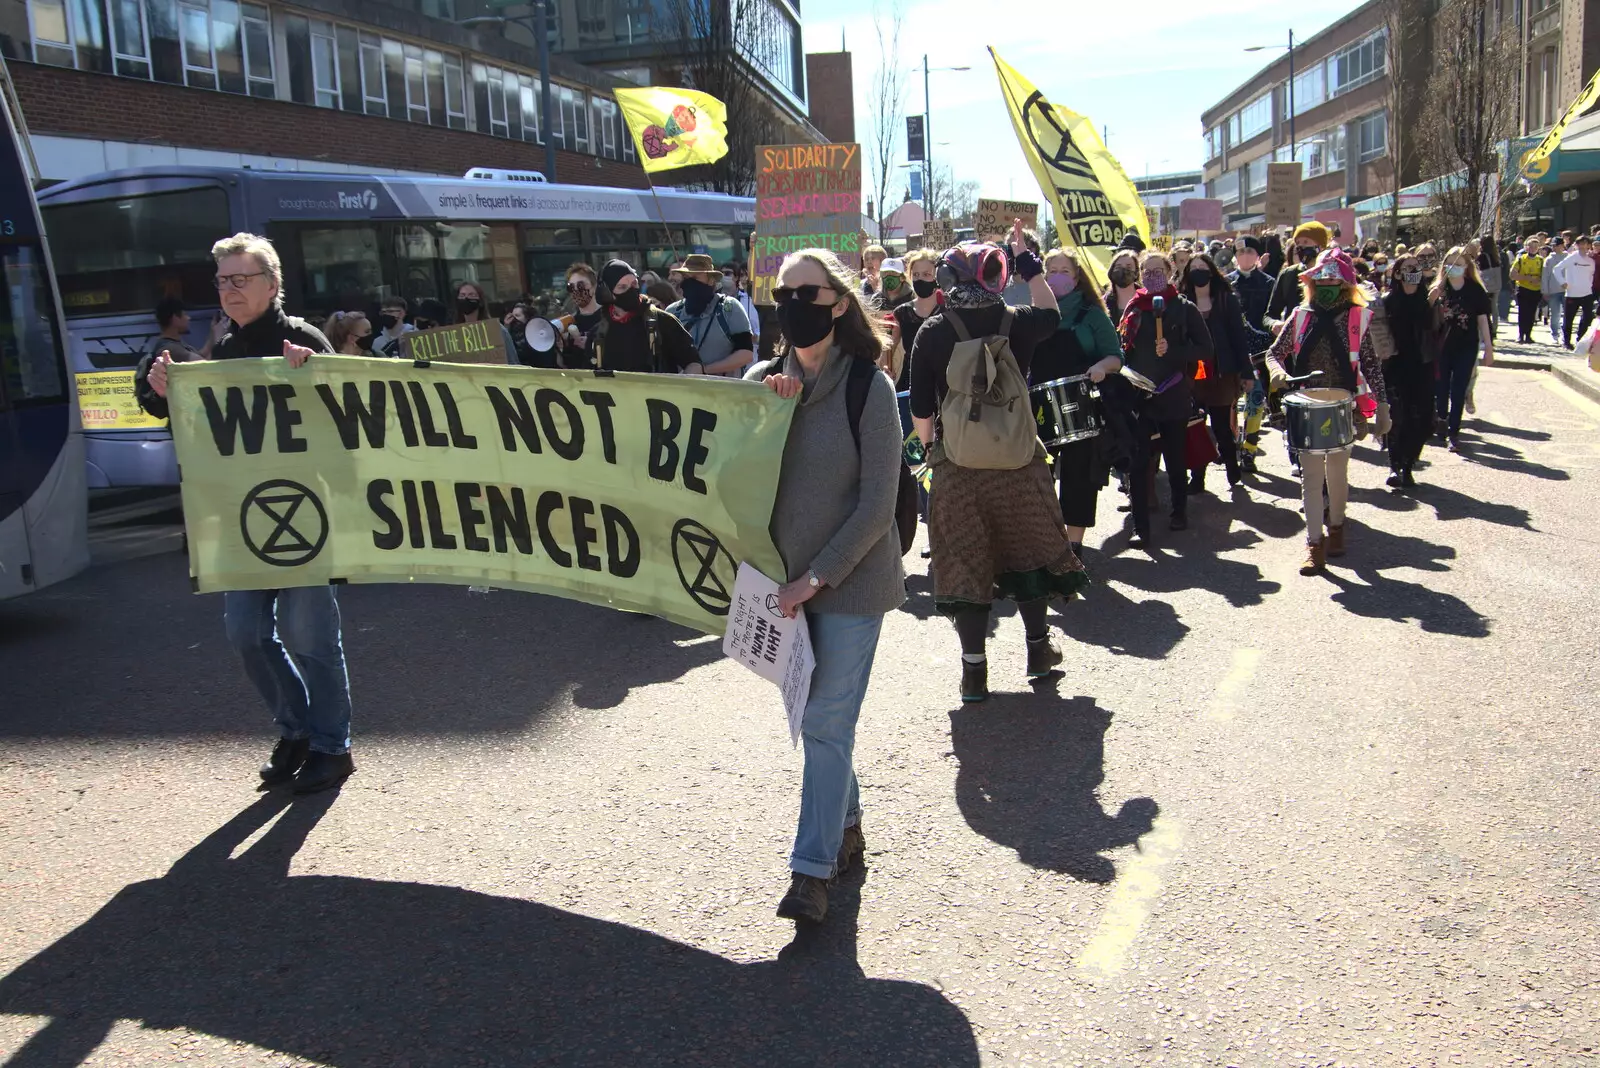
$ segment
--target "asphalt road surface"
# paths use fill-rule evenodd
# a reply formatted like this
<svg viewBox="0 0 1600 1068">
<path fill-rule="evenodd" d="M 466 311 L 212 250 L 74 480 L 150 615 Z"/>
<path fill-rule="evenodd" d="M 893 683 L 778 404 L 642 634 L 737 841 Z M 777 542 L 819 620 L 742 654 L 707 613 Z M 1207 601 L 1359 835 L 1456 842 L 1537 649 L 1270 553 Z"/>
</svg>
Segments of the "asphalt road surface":
<svg viewBox="0 0 1600 1068">
<path fill-rule="evenodd" d="M 1198 501 L 1188 530 L 1133 554 L 1109 490 L 1087 559 L 1096 585 L 1053 616 L 1069 650 L 1062 677 L 1026 685 L 1020 620 L 1002 614 L 990 649 L 993 699 L 962 708 L 955 634 L 932 610 L 925 563 L 912 554 L 911 601 L 886 624 L 858 741 L 869 868 L 835 888 L 826 927 L 801 934 L 772 914 L 784 886 L 801 772 L 774 688 L 721 659 L 718 640 L 570 601 L 445 587 L 347 587 L 341 594 L 355 699 L 358 771 L 341 793 L 294 802 L 253 788 L 272 731 L 225 643 L 218 598 L 191 596 L 172 528 L 98 536 L 110 559 L 74 581 L 0 609 L 0 1057 L 6 1065 L 432 1066 L 509 1065 L 1593 1065 L 1600 1061 L 1600 746 L 1595 717 L 1600 409 L 1537 371 L 1485 370 L 1462 457 L 1431 448 L 1415 495 L 1392 496 L 1376 449 L 1357 448 L 1348 554 L 1323 577 L 1303 578 L 1298 492 L 1274 435 L 1265 472 L 1246 491 Z"/>
</svg>

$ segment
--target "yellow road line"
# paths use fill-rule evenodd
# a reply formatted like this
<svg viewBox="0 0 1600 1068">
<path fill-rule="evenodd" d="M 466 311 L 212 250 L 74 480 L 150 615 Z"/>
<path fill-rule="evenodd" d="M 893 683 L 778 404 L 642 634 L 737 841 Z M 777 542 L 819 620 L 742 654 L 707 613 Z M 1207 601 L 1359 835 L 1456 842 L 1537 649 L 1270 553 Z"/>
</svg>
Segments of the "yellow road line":
<svg viewBox="0 0 1600 1068">
<path fill-rule="evenodd" d="M 1103 912 L 1096 934 L 1078 955 L 1076 967 L 1091 976 L 1106 978 L 1121 973 L 1127 968 L 1127 955 L 1161 890 L 1161 869 L 1176 855 L 1183 838 L 1181 826 L 1171 818 L 1157 817 L 1150 832 L 1138 841 L 1136 854 L 1119 868 L 1111 895 Z"/>
<path fill-rule="evenodd" d="M 1204 719 L 1214 722 L 1227 722 L 1233 720 L 1238 709 L 1240 695 L 1253 679 L 1261 659 L 1260 650 L 1241 648 L 1234 651 L 1231 665 L 1202 713 Z"/>
</svg>

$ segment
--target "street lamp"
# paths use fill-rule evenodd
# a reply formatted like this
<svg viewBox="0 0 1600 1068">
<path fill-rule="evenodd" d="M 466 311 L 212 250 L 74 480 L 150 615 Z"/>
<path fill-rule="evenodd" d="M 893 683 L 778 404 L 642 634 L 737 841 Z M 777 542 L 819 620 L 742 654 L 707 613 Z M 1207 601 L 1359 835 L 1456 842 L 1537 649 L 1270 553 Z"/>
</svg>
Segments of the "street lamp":
<svg viewBox="0 0 1600 1068">
<path fill-rule="evenodd" d="M 970 71 L 970 66 L 955 66 L 931 68 L 928 62 L 928 56 L 924 54 L 924 131 L 925 149 L 924 153 L 925 177 L 925 206 L 931 206 L 933 198 L 933 168 L 931 148 L 934 144 L 931 132 L 931 103 L 929 93 L 929 71 Z"/>
<path fill-rule="evenodd" d="M 1288 43 L 1287 47 L 1289 71 L 1288 76 L 1288 94 L 1289 128 L 1291 147 L 1291 160 L 1297 162 L 1297 148 L 1295 142 L 1295 122 L 1294 89 L 1295 76 L 1294 59 L 1294 36 L 1292 28 L 1288 32 Z M 1284 47 L 1279 45 L 1247 46 L 1244 51 L 1253 52 Z"/>
<path fill-rule="evenodd" d="M 541 130 L 545 151 L 545 169 L 547 181 L 557 182 L 555 146 L 552 137 L 552 119 L 549 72 L 549 52 L 547 18 L 547 0 L 527 0 L 534 9 L 533 19 L 529 20 L 528 16 L 482 16 L 465 19 L 458 24 L 464 28 L 473 28 L 486 25 L 504 26 L 509 23 L 520 24 L 534 34 L 536 41 L 540 81 L 541 113 Z"/>
</svg>

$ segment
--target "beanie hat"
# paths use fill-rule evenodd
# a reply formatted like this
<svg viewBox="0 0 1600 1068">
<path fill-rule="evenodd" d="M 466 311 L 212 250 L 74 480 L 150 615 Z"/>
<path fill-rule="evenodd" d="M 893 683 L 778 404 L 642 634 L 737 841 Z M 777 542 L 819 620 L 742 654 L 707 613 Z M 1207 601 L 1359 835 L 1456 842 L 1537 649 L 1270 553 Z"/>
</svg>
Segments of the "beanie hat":
<svg viewBox="0 0 1600 1068">
<path fill-rule="evenodd" d="M 1263 246 L 1261 240 L 1255 236 L 1246 236 L 1241 239 L 1242 249 L 1249 250 L 1254 252 L 1259 255 L 1263 254 Z"/>
<path fill-rule="evenodd" d="M 1332 240 L 1332 235 L 1327 226 L 1320 222 L 1312 221 L 1303 223 L 1293 231 L 1292 239 L 1297 241 L 1303 238 L 1310 238 L 1318 248 L 1327 248 Z"/>
<path fill-rule="evenodd" d="M 620 259 L 613 259 L 604 266 L 600 273 L 600 283 L 609 290 L 614 288 L 616 283 L 624 277 L 632 275 L 636 276 L 636 272 L 630 264 Z"/>
</svg>

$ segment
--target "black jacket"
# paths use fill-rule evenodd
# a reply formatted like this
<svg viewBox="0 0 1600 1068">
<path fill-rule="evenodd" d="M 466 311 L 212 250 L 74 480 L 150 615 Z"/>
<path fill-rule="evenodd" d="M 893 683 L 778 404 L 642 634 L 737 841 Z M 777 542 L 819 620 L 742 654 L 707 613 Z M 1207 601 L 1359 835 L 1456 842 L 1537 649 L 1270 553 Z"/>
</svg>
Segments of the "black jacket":
<svg viewBox="0 0 1600 1068">
<path fill-rule="evenodd" d="M 1191 383 L 1197 362 L 1212 355 L 1212 341 L 1208 325 L 1195 304 L 1179 294 L 1166 300 L 1163 315 L 1163 332 L 1167 345 L 1167 355 L 1159 358 L 1155 353 L 1156 334 L 1153 311 L 1142 311 L 1130 351 L 1125 345 L 1124 364 L 1160 386 L 1177 370 L 1184 376 L 1175 384 L 1158 395 L 1142 395 L 1142 409 L 1146 415 L 1158 421 L 1186 420 L 1192 406 Z"/>
<path fill-rule="evenodd" d="M 1248 376 L 1252 373 L 1251 361 L 1252 341 L 1243 316 L 1240 299 L 1230 291 L 1224 306 L 1219 307 L 1213 302 L 1212 312 L 1206 321 L 1212 344 L 1212 356 L 1218 373 Z"/>
<path fill-rule="evenodd" d="M 1284 267 L 1277 276 L 1266 309 L 1265 318 L 1274 322 L 1280 322 L 1286 319 L 1291 311 L 1302 302 L 1303 293 L 1299 278 L 1303 269 L 1298 263 Z"/>
<path fill-rule="evenodd" d="M 1238 297 L 1246 321 L 1257 330 L 1265 329 L 1263 320 L 1274 290 L 1275 279 L 1259 267 L 1247 276 L 1238 271 L 1230 272 L 1227 278 Z"/>
<path fill-rule="evenodd" d="M 234 325 L 213 348 L 212 358 L 217 360 L 253 357 L 282 356 L 285 340 L 309 348 L 318 353 L 331 354 L 334 350 L 322 332 L 302 319 L 287 315 L 279 308 L 270 308 L 262 317 L 242 327 Z M 155 354 L 151 353 L 141 360 L 136 371 L 135 385 L 137 402 L 146 412 L 159 418 L 167 418 L 169 414 L 167 399 L 155 393 L 149 385 L 148 376 Z"/>
</svg>

